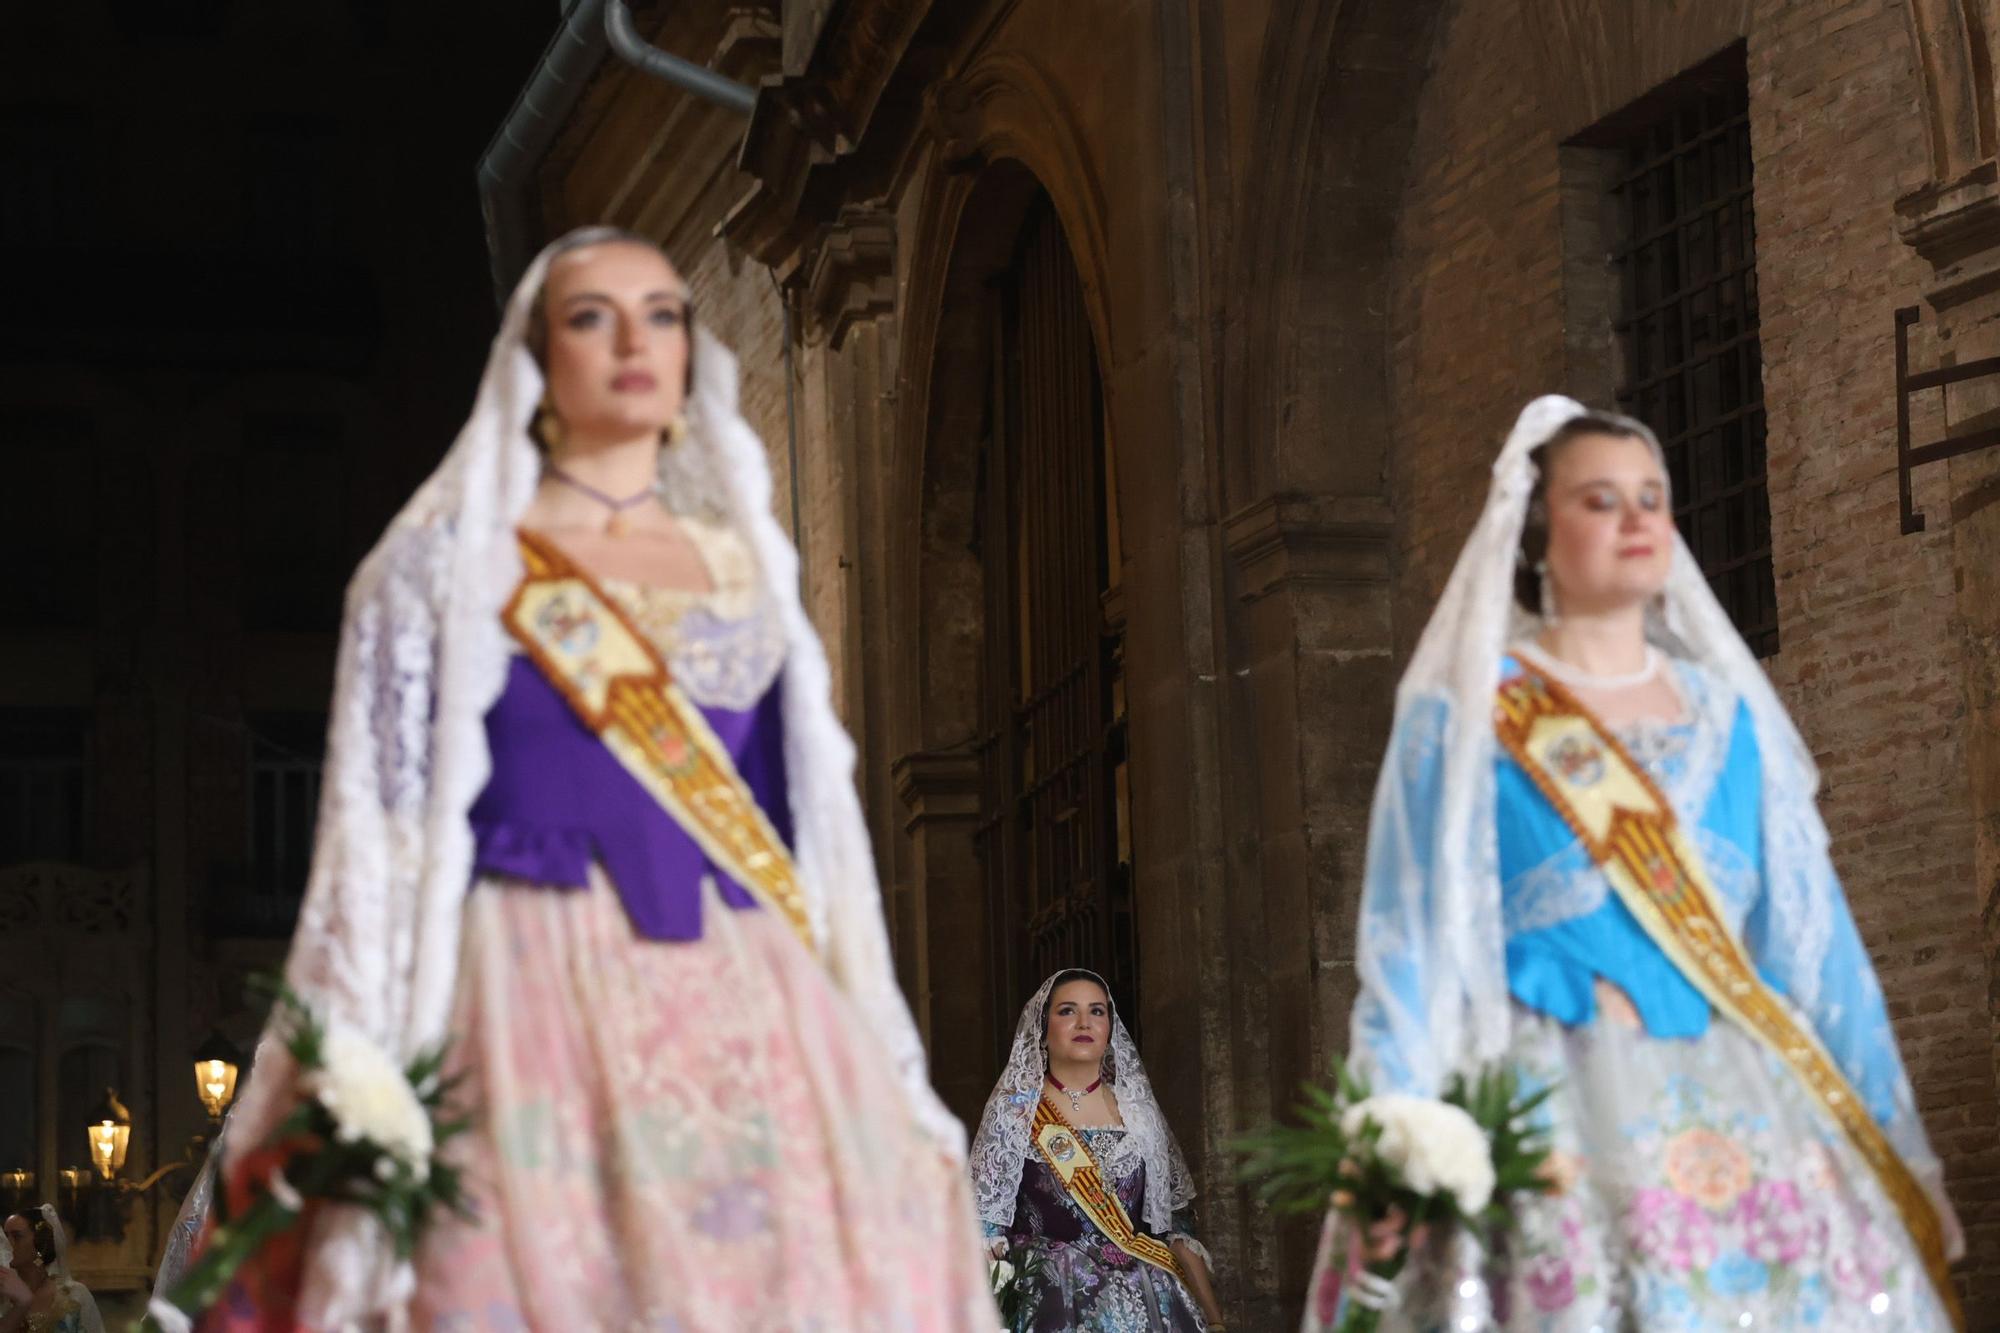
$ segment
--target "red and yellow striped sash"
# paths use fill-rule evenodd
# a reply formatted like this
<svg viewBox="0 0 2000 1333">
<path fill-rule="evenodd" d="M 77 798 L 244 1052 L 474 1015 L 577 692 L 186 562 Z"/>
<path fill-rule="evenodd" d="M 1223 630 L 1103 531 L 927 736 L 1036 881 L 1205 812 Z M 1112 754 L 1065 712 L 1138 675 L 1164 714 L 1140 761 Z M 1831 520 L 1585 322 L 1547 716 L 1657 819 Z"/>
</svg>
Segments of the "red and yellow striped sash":
<svg viewBox="0 0 2000 1333">
<path fill-rule="evenodd" d="M 1112 1243 L 1131 1256 L 1181 1278 L 1180 1266 L 1170 1248 L 1159 1240 L 1138 1231 L 1085 1145 L 1082 1137 L 1061 1115 L 1044 1092 L 1031 1125 L 1031 1137 L 1045 1160 L 1072 1199 Z M 1148 1188 L 1163 1188 L 1165 1183 L 1148 1181 Z"/>
</svg>

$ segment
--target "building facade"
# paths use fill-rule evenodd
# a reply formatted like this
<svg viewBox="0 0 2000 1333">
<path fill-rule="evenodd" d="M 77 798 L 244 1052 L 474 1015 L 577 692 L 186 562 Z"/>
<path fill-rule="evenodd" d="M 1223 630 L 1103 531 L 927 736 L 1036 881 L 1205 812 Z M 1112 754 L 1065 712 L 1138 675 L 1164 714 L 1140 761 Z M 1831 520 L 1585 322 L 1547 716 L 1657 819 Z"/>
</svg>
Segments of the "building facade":
<svg viewBox="0 0 2000 1333">
<path fill-rule="evenodd" d="M 1020 1001 L 1055 963 L 1086 960 L 1110 974 L 1198 1176 L 1227 1304 L 1248 1328 L 1294 1320 L 1308 1236 L 1263 1214 L 1232 1182 L 1230 1137 L 1269 1118 L 1344 1045 L 1366 814 L 1397 675 L 1484 494 L 1487 462 L 1521 402 L 1550 389 L 1639 412 L 1667 437 L 1684 532 L 1789 702 L 1824 771 L 1824 813 L 1973 1249 L 1964 1271 L 1977 1327 L 2000 1327 L 2000 1150 L 1994 1068 L 2000 786 L 1993 454 L 1972 452 L 1913 472 L 1925 530 L 1905 535 L 1898 501 L 1896 309 L 1912 305 L 1911 371 L 1992 356 L 2000 291 L 1989 12 L 1967 0 L 1701 0 L 1530 5 L 1511 0 L 1158 3 L 823 1 L 679 6 L 647 32 L 662 47 L 760 88 L 747 123 L 615 62 L 603 63 L 524 182 L 537 239 L 583 221 L 619 221 L 659 238 L 686 266 L 702 315 L 742 356 L 748 412 L 770 444 L 860 764 L 903 976 L 950 1104 L 976 1117 Z M 1991 427 L 1992 380 L 1908 394 L 1913 442 Z"/>
<path fill-rule="evenodd" d="M 243 982 L 281 962 L 306 875 L 343 585 L 362 551 L 447 446 L 464 416 L 492 325 L 472 174 L 479 147 L 545 33 L 543 7 L 485 6 L 479 34 L 368 2 L 278 8 L 217 2 L 164 7 L 105 0 L 20 13 L 0 49 L 0 240 L 10 258 L 0 316 L 0 552 L 11 613 L 0 630 L 0 1209 L 53 1201 L 78 1233 L 72 1264 L 115 1327 L 136 1314 L 191 1170 L 172 1171 L 116 1208 L 80 1204 L 63 1173 L 91 1169 L 85 1125 L 113 1086 L 134 1124 L 123 1180 L 135 1184 L 178 1160 L 209 1125 L 194 1082 L 194 1051 L 217 1029 L 247 1053 L 261 1023 Z M 452 51 L 480 68 L 441 82 L 435 61 Z"/>
</svg>

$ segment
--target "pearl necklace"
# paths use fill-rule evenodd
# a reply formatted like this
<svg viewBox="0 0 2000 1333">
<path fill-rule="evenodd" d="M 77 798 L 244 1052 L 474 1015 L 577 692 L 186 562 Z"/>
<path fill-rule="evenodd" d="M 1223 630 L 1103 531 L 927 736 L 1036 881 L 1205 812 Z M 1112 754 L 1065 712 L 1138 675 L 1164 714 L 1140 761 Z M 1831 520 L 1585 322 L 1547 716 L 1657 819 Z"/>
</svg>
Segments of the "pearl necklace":
<svg viewBox="0 0 2000 1333">
<path fill-rule="evenodd" d="M 1660 664 L 1660 654 L 1650 643 L 1646 645 L 1642 665 L 1635 672 L 1617 675 L 1599 675 L 1586 672 L 1556 658 L 1539 645 L 1529 641 L 1516 646 L 1547 673 L 1567 685 L 1593 690 L 1608 691 L 1629 688 L 1648 682 L 1657 674 Z"/>
<path fill-rule="evenodd" d="M 1080 1090 L 1067 1087 L 1050 1071 L 1047 1076 L 1049 1081 L 1056 1089 L 1069 1097 L 1071 1101 L 1073 1114 L 1080 1113 L 1082 1100 L 1098 1089 L 1102 1082 L 1101 1076 L 1086 1087 Z"/>
</svg>

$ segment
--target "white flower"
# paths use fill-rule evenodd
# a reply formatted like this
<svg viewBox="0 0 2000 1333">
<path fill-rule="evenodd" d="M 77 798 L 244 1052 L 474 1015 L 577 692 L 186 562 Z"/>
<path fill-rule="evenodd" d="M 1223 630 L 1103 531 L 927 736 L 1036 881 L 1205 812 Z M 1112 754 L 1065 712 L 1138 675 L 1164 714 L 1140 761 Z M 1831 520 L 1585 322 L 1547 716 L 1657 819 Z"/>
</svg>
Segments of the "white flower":
<svg viewBox="0 0 2000 1333">
<path fill-rule="evenodd" d="M 1382 1128 L 1375 1149 L 1377 1156 L 1397 1173 L 1412 1191 L 1425 1197 L 1449 1192 L 1461 1213 L 1473 1216 L 1486 1208 L 1496 1185 L 1487 1135 L 1464 1109 L 1441 1101 L 1398 1094 L 1383 1094 L 1368 1098 L 1349 1107 L 1342 1116 L 1342 1130 L 1351 1138 L 1359 1134 L 1364 1124 L 1371 1121 Z"/>
<path fill-rule="evenodd" d="M 1005 1290 L 1015 1277 L 1015 1267 L 1009 1262 L 1003 1259 L 989 1260 L 989 1277 L 992 1291 L 997 1295 Z"/>
<path fill-rule="evenodd" d="M 344 1142 L 370 1141 L 411 1169 L 419 1181 L 427 1179 L 434 1139 L 429 1117 L 403 1072 L 386 1052 L 354 1028 L 336 1021 L 328 1024 L 320 1045 L 321 1067 L 308 1073 L 303 1081 L 306 1090 L 324 1106 L 336 1122 L 336 1137 Z"/>
</svg>

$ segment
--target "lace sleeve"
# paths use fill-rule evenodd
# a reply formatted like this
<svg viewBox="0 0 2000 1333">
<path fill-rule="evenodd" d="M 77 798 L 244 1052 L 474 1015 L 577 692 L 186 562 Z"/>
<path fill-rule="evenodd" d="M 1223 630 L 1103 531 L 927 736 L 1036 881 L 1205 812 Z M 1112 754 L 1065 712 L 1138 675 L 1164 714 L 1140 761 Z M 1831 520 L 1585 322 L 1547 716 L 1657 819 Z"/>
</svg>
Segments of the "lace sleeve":
<svg viewBox="0 0 2000 1333">
<path fill-rule="evenodd" d="M 1376 791 L 1370 824 L 1357 946 L 1361 990 L 1354 1006 L 1350 1047 L 1355 1064 L 1379 1091 L 1398 1090 L 1420 1095 L 1434 1095 L 1441 1080 L 1443 1058 L 1430 1041 L 1425 1015 L 1436 962 L 1433 887 L 1434 823 L 1439 809 L 1443 745 L 1450 709 L 1446 699 L 1431 697 L 1418 700 L 1398 718 Z"/>
<path fill-rule="evenodd" d="M 421 938 L 427 882 L 469 865 L 470 832 L 461 811 L 434 791 L 441 734 L 465 730 L 441 725 L 439 682 L 455 665 L 440 659 L 440 620 L 449 544 L 440 530 L 399 522 L 359 571 L 350 590 L 339 651 L 312 867 L 285 971 L 287 982 L 320 1013 L 353 1024 L 389 1050 L 405 1054 L 427 1040 L 412 1012 L 420 970 L 446 943 Z M 394 1302 L 410 1282 L 408 1265 L 398 1261 L 378 1220 L 360 1206 L 329 1205 L 312 1222 L 300 1308 L 333 1323 Z M 251 1077 L 231 1116 L 231 1139 L 239 1162 L 265 1144 L 297 1099 L 296 1070 L 279 1031 L 268 1027 L 260 1039 Z M 461 759 L 459 786 L 472 777 Z"/>
<path fill-rule="evenodd" d="M 1875 969 L 1858 931 L 1824 842 L 1798 811 L 1766 811 L 1762 861 L 1764 891 L 1744 922 L 1745 945 L 1761 974 L 1807 1016 L 1820 1039 L 1896 1147 L 1913 1168 L 1937 1163 L 1922 1126 Z"/>
</svg>

